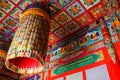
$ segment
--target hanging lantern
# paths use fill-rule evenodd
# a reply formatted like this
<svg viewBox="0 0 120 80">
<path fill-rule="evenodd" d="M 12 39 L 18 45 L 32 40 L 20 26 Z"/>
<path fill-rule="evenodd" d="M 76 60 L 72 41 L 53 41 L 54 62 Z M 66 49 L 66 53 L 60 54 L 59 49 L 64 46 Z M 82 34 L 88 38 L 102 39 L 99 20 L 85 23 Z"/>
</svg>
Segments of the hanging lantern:
<svg viewBox="0 0 120 80">
<path fill-rule="evenodd" d="M 5 51 L 1 50 L 0 51 L 0 73 L 3 68 L 5 63 L 7 53 Z"/>
<path fill-rule="evenodd" d="M 47 48 L 47 45 L 49 33 L 50 28 L 49 25 L 50 17 L 48 13 L 49 13 L 49 8 L 44 6 L 40 3 L 36 2 L 38 3 L 34 3 L 27 6 L 21 17 L 19 22 L 18 29 L 17 29 L 13 39 L 7 55 L 7 59 L 5 65 L 6 63 L 6 67 L 14 72 L 24 74 L 38 73 L 38 72 L 42 71 L 42 67 L 45 60 Z"/>
</svg>

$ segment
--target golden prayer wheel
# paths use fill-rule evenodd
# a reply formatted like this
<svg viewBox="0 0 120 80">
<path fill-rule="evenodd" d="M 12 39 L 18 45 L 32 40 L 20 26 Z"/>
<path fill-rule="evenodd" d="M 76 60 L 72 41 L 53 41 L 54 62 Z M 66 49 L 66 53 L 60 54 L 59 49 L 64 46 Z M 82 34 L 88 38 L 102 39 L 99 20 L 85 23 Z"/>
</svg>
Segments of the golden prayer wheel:
<svg viewBox="0 0 120 80">
<path fill-rule="evenodd" d="M 50 29 L 49 25 L 50 17 L 48 13 L 49 13 L 49 9 L 50 8 L 46 7 L 40 3 L 35 3 L 28 5 L 22 15 L 19 22 L 18 29 L 16 31 L 11 44 L 7 55 L 6 64 L 7 68 L 13 71 L 14 72 L 22 74 L 29 74 L 41 72 L 43 69 L 43 67 L 42 67 L 44 63 L 46 55 L 49 33 Z"/>
</svg>

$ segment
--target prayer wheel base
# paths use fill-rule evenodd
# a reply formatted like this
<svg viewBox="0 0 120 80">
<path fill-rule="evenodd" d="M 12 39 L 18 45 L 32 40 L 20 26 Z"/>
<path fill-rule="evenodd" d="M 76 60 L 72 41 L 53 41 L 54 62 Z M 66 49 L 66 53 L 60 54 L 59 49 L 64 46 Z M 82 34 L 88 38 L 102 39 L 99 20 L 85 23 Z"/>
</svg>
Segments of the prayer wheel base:
<svg viewBox="0 0 120 80">
<path fill-rule="evenodd" d="M 32 72 L 32 74 L 41 72 L 42 70 L 42 65 L 39 61 L 34 58 L 22 57 L 18 57 L 11 59 L 7 60 L 5 64 L 6 64 L 7 68 L 13 71 L 14 72 L 21 74 L 31 74 Z"/>
</svg>

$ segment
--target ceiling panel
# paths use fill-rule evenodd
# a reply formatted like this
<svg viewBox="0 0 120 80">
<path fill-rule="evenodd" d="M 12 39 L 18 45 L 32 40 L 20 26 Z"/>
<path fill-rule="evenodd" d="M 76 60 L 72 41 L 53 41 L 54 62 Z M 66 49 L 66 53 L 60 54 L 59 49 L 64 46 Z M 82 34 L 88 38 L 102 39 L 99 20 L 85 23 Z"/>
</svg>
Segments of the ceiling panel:
<svg viewBox="0 0 120 80">
<path fill-rule="evenodd" d="M 14 37 L 14 32 L 15 32 L 18 26 L 19 18 L 22 13 L 27 5 L 37 1 L 44 2 L 43 4 L 49 5 L 52 16 L 50 23 L 50 28 L 51 28 L 49 37 L 49 41 L 48 45 L 51 45 L 57 42 L 58 42 L 68 36 L 73 34 L 74 33 L 78 31 L 100 17 L 105 14 L 106 11 L 101 0 L 4 0 L 0 1 L 0 40 L 3 41 L 7 42 L 11 42 L 13 35 Z"/>
</svg>

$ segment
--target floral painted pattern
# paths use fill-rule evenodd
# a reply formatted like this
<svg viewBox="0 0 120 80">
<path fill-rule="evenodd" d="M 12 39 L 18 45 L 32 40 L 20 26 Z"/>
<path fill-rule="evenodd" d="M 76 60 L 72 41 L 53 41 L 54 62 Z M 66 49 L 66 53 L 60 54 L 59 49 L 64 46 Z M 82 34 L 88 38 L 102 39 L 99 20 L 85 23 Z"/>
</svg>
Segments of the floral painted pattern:
<svg viewBox="0 0 120 80">
<path fill-rule="evenodd" d="M 50 23 L 50 31 L 53 31 L 59 27 L 59 25 L 53 20 L 51 20 Z"/>
<path fill-rule="evenodd" d="M 73 22 L 71 22 L 64 27 L 71 33 L 81 28 L 76 24 L 76 23 L 72 21 Z"/>
<path fill-rule="evenodd" d="M 55 19 L 56 19 L 56 21 L 62 25 L 71 20 L 71 18 L 64 12 L 62 12 L 58 15 L 57 15 Z"/>
<path fill-rule="evenodd" d="M 92 7 L 101 1 L 99 0 L 80 0 L 82 4 L 83 4 L 86 9 L 88 9 Z"/>
<path fill-rule="evenodd" d="M 79 15 L 84 12 L 84 10 L 81 5 L 77 2 L 71 5 L 71 6 L 67 8 L 67 12 L 73 17 L 75 17 Z"/>
<path fill-rule="evenodd" d="M 17 26 L 17 22 L 11 18 L 9 16 L 8 18 L 4 20 L 5 24 L 11 27 L 11 28 L 15 28 Z"/>
<path fill-rule="evenodd" d="M 106 11 L 102 5 L 100 4 L 101 5 L 97 5 L 97 6 L 93 8 L 89 11 L 92 16 L 96 19 L 102 16 L 106 13 Z"/>
<path fill-rule="evenodd" d="M 2 9 L 6 12 L 8 12 L 13 8 L 13 4 L 7 0 L 0 0 L 0 9 Z"/>
<path fill-rule="evenodd" d="M 63 28 L 59 28 L 59 29 L 55 31 L 55 34 L 61 38 L 65 37 L 68 33 L 67 34 L 67 30 L 66 32 Z"/>
<path fill-rule="evenodd" d="M 83 27 L 84 27 L 88 24 L 93 21 L 92 18 L 87 14 L 89 13 L 85 13 L 82 15 L 78 16 L 77 20 L 82 28 Z"/>
</svg>

